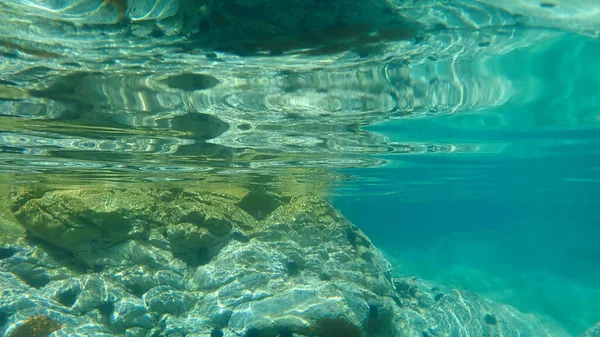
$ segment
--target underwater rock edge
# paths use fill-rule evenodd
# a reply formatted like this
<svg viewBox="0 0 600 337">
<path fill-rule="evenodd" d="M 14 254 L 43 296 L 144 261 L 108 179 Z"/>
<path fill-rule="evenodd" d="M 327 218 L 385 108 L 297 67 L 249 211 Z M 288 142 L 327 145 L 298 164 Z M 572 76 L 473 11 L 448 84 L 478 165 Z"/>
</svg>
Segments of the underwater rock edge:
<svg viewBox="0 0 600 337">
<path fill-rule="evenodd" d="M 0 262 L 0 281 L 3 291 L 0 297 L 0 324 L 5 336 L 17 337 L 16 331 L 34 317 L 40 322 L 52 322 L 56 336 L 232 336 L 262 337 L 319 335 L 328 337 L 441 336 L 460 330 L 472 336 L 509 336 L 552 330 L 554 336 L 568 336 L 558 328 L 549 326 L 532 315 L 524 315 L 511 308 L 456 290 L 441 291 L 420 280 L 392 278 L 390 264 L 365 235 L 321 198 L 313 195 L 285 197 L 269 192 L 251 193 L 257 200 L 242 202 L 245 197 L 217 193 L 178 189 L 164 190 L 138 189 L 92 189 L 76 190 L 34 191 L 11 196 L 15 216 L 28 231 L 28 236 L 15 245 L 3 247 Z M 275 205 L 264 209 L 259 219 L 248 213 L 245 205 Z"/>
</svg>

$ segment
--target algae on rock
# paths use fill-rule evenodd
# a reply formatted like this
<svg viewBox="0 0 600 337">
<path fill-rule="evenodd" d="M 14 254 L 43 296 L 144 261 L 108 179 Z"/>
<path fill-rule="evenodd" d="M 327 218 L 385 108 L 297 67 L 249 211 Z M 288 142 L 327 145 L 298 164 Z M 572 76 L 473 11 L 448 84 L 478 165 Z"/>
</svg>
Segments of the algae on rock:
<svg viewBox="0 0 600 337">
<path fill-rule="evenodd" d="M 268 337 L 285 336 L 364 337 L 445 336 L 459 329 L 474 337 L 495 336 L 515 337 L 522 333 L 535 334 L 548 327 L 532 316 L 522 314 L 511 308 L 457 290 L 435 291 L 423 281 L 393 279 L 391 265 L 364 234 L 320 197 L 311 193 L 285 194 L 274 189 L 232 188 L 232 192 L 187 188 L 91 188 L 47 189 L 11 194 L 12 211 L 29 234 L 17 244 L 3 248 L 0 260 L 0 282 L 16 292 L 0 296 L 0 312 L 5 312 L 6 329 L 12 330 L 31 317 L 45 315 L 62 323 L 61 334 L 76 331 L 103 336 L 127 335 L 136 336 L 249 336 Z M 567 337 L 559 329 L 552 327 L 555 337 Z M 36 301 L 26 300 L 33 293 Z"/>
</svg>

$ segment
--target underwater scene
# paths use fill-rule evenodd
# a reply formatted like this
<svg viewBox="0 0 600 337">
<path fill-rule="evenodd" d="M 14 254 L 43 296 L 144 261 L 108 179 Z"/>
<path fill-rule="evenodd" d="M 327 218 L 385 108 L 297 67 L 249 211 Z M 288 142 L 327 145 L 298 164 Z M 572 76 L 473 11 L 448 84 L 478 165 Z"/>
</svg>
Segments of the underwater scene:
<svg viewBox="0 0 600 337">
<path fill-rule="evenodd" d="M 600 2 L 593 0 L 0 0 L 0 337 L 600 337 Z"/>
</svg>

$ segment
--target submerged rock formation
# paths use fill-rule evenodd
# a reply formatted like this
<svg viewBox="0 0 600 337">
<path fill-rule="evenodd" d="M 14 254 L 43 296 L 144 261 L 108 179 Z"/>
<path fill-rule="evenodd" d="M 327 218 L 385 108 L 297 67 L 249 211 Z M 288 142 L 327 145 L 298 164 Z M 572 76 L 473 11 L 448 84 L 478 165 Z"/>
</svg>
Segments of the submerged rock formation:
<svg viewBox="0 0 600 337">
<path fill-rule="evenodd" d="M 254 190 L 244 195 L 189 189 L 105 189 L 34 190 L 11 195 L 12 211 L 28 234 L 20 242 L 3 247 L 0 253 L 0 281 L 3 291 L 0 297 L 0 326 L 5 336 L 18 337 L 34 322 L 41 332 L 54 331 L 54 336 L 117 336 L 256 337 L 323 336 L 327 337 L 498 336 L 542 336 L 541 332 L 550 329 L 553 336 L 568 336 L 558 329 L 508 307 L 456 290 L 442 291 L 418 280 L 393 278 L 389 263 L 362 232 L 344 218 L 323 199 L 314 195 L 282 195 L 269 191 Z"/>
<path fill-rule="evenodd" d="M 600 322 L 599 322 L 585 332 L 581 337 L 596 337 L 600 336 Z"/>
</svg>

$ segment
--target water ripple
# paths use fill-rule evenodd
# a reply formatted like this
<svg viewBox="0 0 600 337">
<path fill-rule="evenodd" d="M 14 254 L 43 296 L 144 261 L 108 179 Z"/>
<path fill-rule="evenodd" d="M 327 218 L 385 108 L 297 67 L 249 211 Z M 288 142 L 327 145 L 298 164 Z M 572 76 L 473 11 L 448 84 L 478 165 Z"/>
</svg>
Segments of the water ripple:
<svg viewBox="0 0 600 337">
<path fill-rule="evenodd" d="M 499 3 L 493 0 L 444 2 L 432 1 L 333 1 L 316 8 L 302 9 L 298 1 L 287 4 L 286 12 L 299 14 L 279 22 L 283 4 L 266 2 L 261 10 L 273 14 L 267 17 L 244 3 L 244 16 L 231 9 L 232 2 L 203 2 L 198 10 L 190 10 L 190 1 L 82 1 L 78 0 L 58 1 L 17 0 L 0 4 L 0 74 L 0 142 L 5 168 L 24 167 L 85 167 L 112 170 L 151 170 L 178 171 L 251 167 L 314 167 L 340 168 L 388 164 L 391 156 L 422 154 L 432 155 L 493 154 L 516 148 L 507 142 L 484 142 L 477 140 L 414 139 L 393 140 L 369 128 L 395 119 L 414 120 L 444 116 L 470 116 L 468 124 L 493 121 L 502 125 L 598 123 L 593 98 L 549 120 L 546 116 L 525 117 L 508 114 L 489 114 L 490 110 L 539 101 L 548 89 L 536 72 L 517 74 L 502 61 L 519 61 L 533 70 L 555 41 L 573 32 L 587 35 L 600 24 L 594 20 L 582 20 L 580 25 L 560 19 L 567 14 L 590 18 L 570 4 L 563 9 L 533 8 L 524 0 Z M 577 148 L 577 144 L 551 144 L 546 153 L 555 153 Z M 580 0 L 590 13 L 597 9 L 595 4 Z M 529 47 L 529 56 L 519 54 L 523 47 Z M 559 62 L 557 66 L 566 69 L 571 65 Z"/>
</svg>

